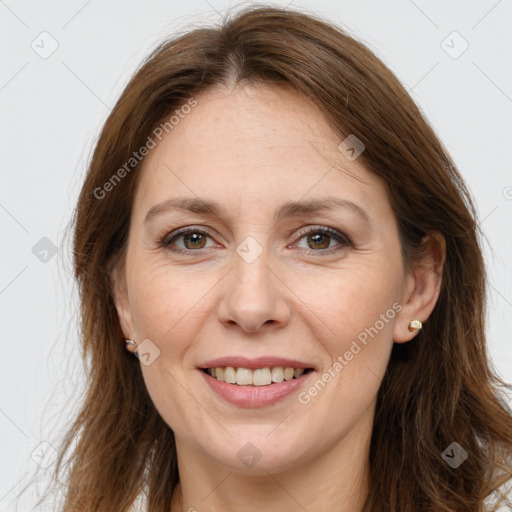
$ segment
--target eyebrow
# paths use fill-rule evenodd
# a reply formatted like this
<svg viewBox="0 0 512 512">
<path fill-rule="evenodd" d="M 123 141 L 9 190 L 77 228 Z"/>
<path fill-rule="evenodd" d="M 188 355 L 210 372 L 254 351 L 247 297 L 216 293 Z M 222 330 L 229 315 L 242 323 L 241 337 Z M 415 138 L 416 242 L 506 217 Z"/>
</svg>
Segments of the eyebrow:
<svg viewBox="0 0 512 512">
<path fill-rule="evenodd" d="M 366 222 L 372 224 L 369 214 L 360 206 L 348 200 L 332 196 L 329 196 L 321 199 L 315 199 L 303 201 L 289 201 L 283 204 L 275 211 L 274 218 L 274 222 L 278 222 L 287 217 L 325 212 L 337 208 L 343 208 L 348 209 L 354 212 Z M 147 212 L 144 223 L 148 222 L 153 218 L 161 214 L 174 210 L 179 210 L 222 218 L 225 214 L 224 210 L 221 204 L 212 200 L 206 200 L 195 197 L 180 197 L 167 200 L 152 207 Z"/>
</svg>

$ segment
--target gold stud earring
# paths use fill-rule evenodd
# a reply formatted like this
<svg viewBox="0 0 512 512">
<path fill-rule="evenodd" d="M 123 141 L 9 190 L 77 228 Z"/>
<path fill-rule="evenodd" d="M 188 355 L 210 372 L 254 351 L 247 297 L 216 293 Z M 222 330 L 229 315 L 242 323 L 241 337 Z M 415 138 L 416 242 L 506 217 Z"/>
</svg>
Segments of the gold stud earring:
<svg viewBox="0 0 512 512">
<path fill-rule="evenodd" d="M 412 331 L 419 330 L 422 328 L 422 322 L 416 319 L 412 320 L 411 320 L 408 327 L 409 331 L 414 332 Z"/>
</svg>

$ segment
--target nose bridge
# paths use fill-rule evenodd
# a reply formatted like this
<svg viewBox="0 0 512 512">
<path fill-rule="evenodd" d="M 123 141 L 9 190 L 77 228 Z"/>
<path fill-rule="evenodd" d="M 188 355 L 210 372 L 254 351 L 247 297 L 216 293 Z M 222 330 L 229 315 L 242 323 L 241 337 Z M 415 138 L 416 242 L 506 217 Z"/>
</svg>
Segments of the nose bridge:
<svg viewBox="0 0 512 512">
<path fill-rule="evenodd" d="M 237 249 L 237 253 L 233 258 L 233 275 L 231 284 L 235 286 L 237 293 L 246 294 L 250 289 L 254 292 L 258 291 L 258 295 L 270 295 L 270 290 L 269 275 L 271 271 L 269 267 L 269 251 L 261 248 L 261 252 L 249 243 L 243 242 Z M 255 299 L 255 292 L 252 297 Z"/>
<path fill-rule="evenodd" d="M 252 237 L 247 237 L 237 246 L 236 251 L 233 255 L 233 264 L 219 311 L 219 320 L 225 323 L 236 323 L 245 330 L 254 331 L 266 323 L 286 323 L 290 315 L 283 288 L 272 270 L 271 252 Z"/>
</svg>

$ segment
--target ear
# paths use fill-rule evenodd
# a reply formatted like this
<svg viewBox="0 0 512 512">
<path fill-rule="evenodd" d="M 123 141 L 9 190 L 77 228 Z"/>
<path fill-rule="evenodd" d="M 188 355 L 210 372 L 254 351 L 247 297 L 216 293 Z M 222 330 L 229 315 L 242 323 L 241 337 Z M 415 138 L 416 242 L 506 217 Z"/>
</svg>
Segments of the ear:
<svg viewBox="0 0 512 512">
<path fill-rule="evenodd" d="M 446 241 L 441 233 L 434 231 L 427 235 L 423 241 L 424 252 L 421 260 L 413 270 L 406 275 L 401 302 L 403 308 L 396 317 L 393 340 L 397 343 L 404 343 L 414 338 L 419 331 L 409 331 L 409 322 L 414 319 L 426 322 L 434 308 L 440 293 L 443 267 L 446 255 Z"/>
<path fill-rule="evenodd" d="M 125 269 L 123 265 L 114 267 L 111 273 L 111 282 L 114 299 L 114 301 L 123 335 L 127 339 L 132 339 L 134 335 L 133 323 L 131 311 L 129 304 Z M 132 351 L 136 345 L 127 345 L 128 350 Z"/>
</svg>

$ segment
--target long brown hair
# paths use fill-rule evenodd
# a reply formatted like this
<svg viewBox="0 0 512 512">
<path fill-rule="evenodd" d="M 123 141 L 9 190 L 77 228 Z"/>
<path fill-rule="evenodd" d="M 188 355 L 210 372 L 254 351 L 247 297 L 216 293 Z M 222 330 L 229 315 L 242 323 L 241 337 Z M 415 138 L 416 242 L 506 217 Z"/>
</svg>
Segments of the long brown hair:
<svg viewBox="0 0 512 512">
<path fill-rule="evenodd" d="M 173 432 L 159 415 L 146 389 L 138 360 L 126 350 L 114 302 L 111 277 L 113 269 L 123 264 L 139 164 L 125 165 L 160 124 L 199 93 L 217 85 L 240 83 L 287 85 L 314 102 L 341 139 L 352 133 L 365 144 L 364 164 L 387 183 L 390 202 L 397 218 L 405 265 L 412 266 L 423 251 L 422 239 L 430 232 L 439 231 L 446 239 L 446 256 L 439 299 L 424 328 L 411 343 L 395 345 L 379 392 L 370 449 L 371 485 L 365 512 L 463 512 L 496 510 L 483 501 L 512 477 L 512 418 L 505 401 L 505 389 L 512 388 L 498 377 L 488 358 L 485 338 L 486 280 L 477 215 L 471 197 L 455 165 L 421 113 L 397 78 L 372 52 L 341 29 L 309 12 L 253 5 L 225 18 L 219 27 L 197 27 L 159 45 L 139 67 L 107 119 L 94 150 L 75 213 L 74 242 L 75 273 L 80 291 L 82 347 L 87 373 L 87 391 L 80 411 L 63 442 L 55 470 L 55 480 L 64 482 L 67 490 L 62 512 L 127 511 L 140 493 L 145 493 L 149 512 L 169 512 L 172 494 L 179 480 Z M 454 470 L 440 455 L 455 441 L 469 454 L 464 463 Z M 111 178 L 123 165 L 125 170 L 120 180 Z"/>
</svg>

